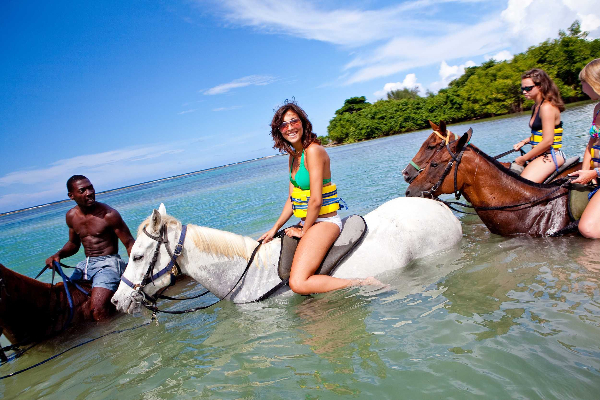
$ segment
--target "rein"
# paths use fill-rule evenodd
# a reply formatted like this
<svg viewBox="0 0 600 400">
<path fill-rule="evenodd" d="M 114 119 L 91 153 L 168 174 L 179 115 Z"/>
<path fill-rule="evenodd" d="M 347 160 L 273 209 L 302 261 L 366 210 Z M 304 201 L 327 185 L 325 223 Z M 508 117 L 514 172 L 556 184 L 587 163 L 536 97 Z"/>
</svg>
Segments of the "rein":
<svg viewBox="0 0 600 400">
<path fill-rule="evenodd" d="M 135 284 L 128 279 L 123 274 L 120 279 L 131 288 L 147 297 L 147 295 L 143 292 L 143 288 L 150 283 L 153 283 L 155 279 L 162 277 L 165 273 L 170 273 L 171 278 L 171 282 L 169 286 L 173 284 L 176 277 L 181 274 L 181 270 L 176 260 L 181 254 L 187 231 L 187 225 L 182 225 L 182 229 L 179 240 L 173 252 L 169 247 L 169 242 L 167 234 L 166 225 L 162 225 L 159 232 L 159 236 L 153 235 L 147 232 L 146 227 L 143 228 L 143 232 L 149 237 L 157 242 L 153 257 L 144 276 L 139 284 Z M 170 257 L 170 260 L 166 267 L 162 269 L 154 275 L 152 273 L 156 264 L 161 245 L 164 245 Z"/>
<path fill-rule="evenodd" d="M 423 192 L 423 196 L 429 196 L 433 198 L 435 197 L 434 194 L 439 188 L 443 183 L 446 177 L 447 177 L 456 161 L 456 168 L 454 174 L 454 194 L 457 201 L 461 195 L 457 187 L 457 176 L 458 168 L 468 144 L 464 146 L 457 156 L 450 148 L 450 144 L 451 144 L 457 141 L 450 142 L 446 146 L 446 148 L 452 158 L 446 166 L 440 178 L 433 187 L 429 190 Z"/>
<path fill-rule="evenodd" d="M 446 148 L 452 158 L 447 165 L 441 177 L 431 189 L 423 192 L 423 196 L 430 196 L 435 199 L 442 202 L 455 211 L 462 212 L 466 214 L 473 214 L 455 209 L 449 205 L 454 204 L 475 209 L 477 211 L 486 211 L 507 210 L 515 208 L 519 209 L 511 211 L 518 211 L 523 209 L 530 208 L 545 200 L 551 201 L 561 197 L 567 195 L 568 191 L 552 198 L 548 199 L 550 197 L 570 184 L 570 180 L 567 180 L 550 192 L 540 197 L 530 201 L 510 205 L 482 207 L 470 206 L 466 204 L 458 202 L 448 202 L 438 199 L 433 193 L 439 189 L 448 175 L 454 164 L 456 161 L 456 167 L 454 171 L 454 193 L 456 200 L 460 199 L 461 194 L 457 187 L 457 178 L 458 168 L 463 155 L 467 148 L 468 144 L 456 155 L 456 154 L 452 152 L 449 145 L 454 142 L 446 144 Z M 502 154 L 494 158 L 498 158 L 506 154 Z M 506 153 L 508 154 L 517 150 L 513 150 Z"/>
<path fill-rule="evenodd" d="M 142 295 L 142 299 L 141 303 L 144 307 L 153 312 L 153 318 L 157 312 L 172 314 L 181 314 L 193 312 L 209 308 L 213 306 L 229 296 L 237 287 L 242 280 L 246 275 L 259 249 L 262 244 L 262 240 L 258 242 L 249 259 L 245 269 L 235 284 L 224 297 L 208 305 L 177 311 L 160 310 L 155 304 L 159 298 L 171 300 L 185 300 L 197 298 L 205 295 L 210 292 L 207 290 L 199 295 L 185 298 L 174 298 L 161 295 L 170 286 L 174 284 L 174 278 L 181 274 L 181 270 L 176 260 L 182 251 L 187 229 L 187 225 L 183 225 L 179 241 L 173 253 L 169 250 L 166 225 L 163 225 L 158 236 L 148 233 L 144 227 L 143 232 L 152 239 L 158 242 L 153 257 L 144 277 L 140 284 L 134 284 L 123 275 L 120 279 L 137 292 Z M 154 296 L 147 295 L 143 290 L 145 286 L 170 271 L 171 275 L 171 283 Z M 152 275 L 157 260 L 161 245 L 164 245 L 171 258 L 167 266 L 154 275 Z M 274 292 L 274 290 L 270 290 L 258 300 L 262 300 Z M 280 231 L 273 237 L 278 237 L 282 235 L 284 231 Z M 277 285 L 275 289 L 280 288 Z"/>
</svg>

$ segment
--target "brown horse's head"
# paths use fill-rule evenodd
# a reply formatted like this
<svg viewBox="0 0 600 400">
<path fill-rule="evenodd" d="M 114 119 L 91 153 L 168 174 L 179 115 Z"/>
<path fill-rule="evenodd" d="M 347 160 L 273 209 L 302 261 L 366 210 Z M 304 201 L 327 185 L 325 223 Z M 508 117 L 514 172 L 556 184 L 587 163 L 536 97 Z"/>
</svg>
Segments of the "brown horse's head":
<svg viewBox="0 0 600 400">
<path fill-rule="evenodd" d="M 445 145 L 453 138 L 455 139 L 458 137 L 453 133 L 446 129 L 446 125 L 444 121 L 441 121 L 439 126 L 430 121 L 429 122 L 433 131 L 425 141 L 415 156 L 402 172 L 403 178 L 407 183 L 411 183 L 430 160 L 437 152 L 443 149 Z"/>
<path fill-rule="evenodd" d="M 461 138 L 442 146 L 434 151 L 430 158 L 428 163 L 411 182 L 406 192 L 406 197 L 433 197 L 443 193 L 452 193 L 454 188 L 452 171 L 456 166 L 457 162 L 455 160 L 471 140 L 472 132 L 470 128 Z M 424 146 L 428 143 L 429 138 L 425 141 Z M 424 150 L 422 146 L 420 151 Z M 449 165 L 453 162 L 452 166 Z"/>
</svg>

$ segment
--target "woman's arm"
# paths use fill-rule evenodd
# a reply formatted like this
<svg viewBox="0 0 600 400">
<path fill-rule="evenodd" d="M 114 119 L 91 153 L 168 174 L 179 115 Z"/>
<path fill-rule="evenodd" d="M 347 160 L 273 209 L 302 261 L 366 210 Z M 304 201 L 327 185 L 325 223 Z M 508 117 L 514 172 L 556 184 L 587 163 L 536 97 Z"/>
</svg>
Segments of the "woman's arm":
<svg viewBox="0 0 600 400">
<path fill-rule="evenodd" d="M 554 141 L 554 137 L 555 117 L 557 112 L 560 116 L 559 110 L 550 103 L 543 103 L 539 111 L 539 112 L 542 123 L 542 141 L 538 143 L 535 147 L 525 154 L 515 159 L 515 163 L 522 165 L 540 155 L 548 151 L 551 147 Z"/>
<path fill-rule="evenodd" d="M 590 164 L 591 166 L 591 149 L 593 145 L 596 140 L 595 138 L 590 138 L 586 147 L 583 159 L 582 166 L 582 170 L 587 170 L 591 169 Z"/>
<path fill-rule="evenodd" d="M 324 170 L 328 156 L 324 148 L 324 147 L 314 144 L 306 149 L 306 159 L 307 168 L 309 172 L 310 180 L 311 195 L 308 202 L 307 215 L 304 222 L 303 231 L 306 232 L 314 223 L 318 217 L 322 204 L 322 191 Z"/>
<path fill-rule="evenodd" d="M 290 197 L 293 190 L 293 186 L 290 181 L 288 191 L 288 195 L 282 211 L 279 217 L 276 222 L 270 230 L 261 236 L 258 240 L 263 240 L 263 243 L 267 243 L 272 240 L 275 235 L 280 228 L 290 219 L 293 214 L 292 203 Z"/>
</svg>

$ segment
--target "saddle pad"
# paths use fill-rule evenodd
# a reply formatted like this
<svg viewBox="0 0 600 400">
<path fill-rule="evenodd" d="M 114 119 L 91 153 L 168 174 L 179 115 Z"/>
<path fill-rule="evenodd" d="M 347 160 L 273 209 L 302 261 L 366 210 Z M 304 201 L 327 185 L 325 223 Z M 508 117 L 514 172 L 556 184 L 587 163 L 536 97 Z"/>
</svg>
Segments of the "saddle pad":
<svg viewBox="0 0 600 400">
<path fill-rule="evenodd" d="M 364 238 L 367 232 L 367 228 L 366 223 L 362 217 L 358 215 L 352 215 L 342 219 L 342 232 L 331 248 L 330 248 L 316 274 L 330 275 L 337 266 Z M 299 242 L 299 238 L 293 238 L 283 235 L 278 270 L 279 277 L 284 281 L 289 281 L 291 267 L 295 251 Z"/>
<path fill-rule="evenodd" d="M 578 221 L 581 217 L 586 207 L 589 202 L 588 196 L 591 191 L 595 189 L 595 186 L 575 184 L 571 184 L 569 187 L 569 192 L 568 209 L 569 215 L 573 221 Z"/>
</svg>

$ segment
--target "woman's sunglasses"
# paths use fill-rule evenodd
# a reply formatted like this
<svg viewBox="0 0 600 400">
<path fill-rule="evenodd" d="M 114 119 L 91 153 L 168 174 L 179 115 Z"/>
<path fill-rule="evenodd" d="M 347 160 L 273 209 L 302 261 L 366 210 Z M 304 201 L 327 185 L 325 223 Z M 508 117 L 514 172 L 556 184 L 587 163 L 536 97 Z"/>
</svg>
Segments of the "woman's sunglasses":
<svg viewBox="0 0 600 400">
<path fill-rule="evenodd" d="M 523 91 L 526 92 L 530 92 L 535 86 L 539 86 L 537 85 L 533 85 L 531 86 L 521 86 L 521 88 L 520 88 L 523 93 Z"/>
<path fill-rule="evenodd" d="M 294 118 L 289 121 L 285 121 L 280 124 L 279 129 L 282 133 L 286 131 L 290 125 L 293 127 L 297 127 L 301 124 L 301 120 L 297 118 Z"/>
</svg>

